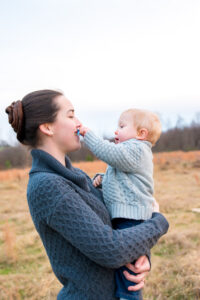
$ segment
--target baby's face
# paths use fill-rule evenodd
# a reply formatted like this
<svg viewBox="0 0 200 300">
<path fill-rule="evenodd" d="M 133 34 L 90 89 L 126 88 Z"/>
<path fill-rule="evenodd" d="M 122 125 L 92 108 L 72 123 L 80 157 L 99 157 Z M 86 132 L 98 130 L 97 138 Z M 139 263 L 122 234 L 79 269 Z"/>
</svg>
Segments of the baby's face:
<svg viewBox="0 0 200 300">
<path fill-rule="evenodd" d="M 118 128 L 115 132 L 115 144 L 120 143 L 130 139 L 138 137 L 137 136 L 137 131 L 135 127 L 134 128 L 133 120 L 133 116 L 129 113 L 123 113 L 120 118 L 118 124 Z"/>
</svg>

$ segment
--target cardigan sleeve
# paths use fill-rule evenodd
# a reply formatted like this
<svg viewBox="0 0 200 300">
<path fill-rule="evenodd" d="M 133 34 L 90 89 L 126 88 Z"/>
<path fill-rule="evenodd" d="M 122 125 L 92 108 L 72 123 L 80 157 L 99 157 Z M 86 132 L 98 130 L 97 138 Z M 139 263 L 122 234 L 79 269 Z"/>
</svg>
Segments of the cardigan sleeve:
<svg viewBox="0 0 200 300">
<path fill-rule="evenodd" d="M 159 213 L 154 213 L 152 218 L 135 227 L 121 230 L 114 230 L 108 225 L 104 224 L 100 218 L 73 188 L 67 185 L 66 193 L 62 194 L 61 192 L 62 188 L 57 183 L 51 183 L 49 186 L 49 193 L 52 194 L 60 195 L 56 202 L 51 204 L 48 209 L 48 215 L 46 219 L 47 224 L 61 235 L 67 240 L 76 248 L 91 260 L 102 266 L 110 268 L 117 268 L 131 262 L 139 257 L 148 253 L 148 250 L 153 247 L 161 236 L 167 232 L 168 228 L 168 223 L 164 216 Z M 47 201 L 52 202 L 51 198 Z"/>
<path fill-rule="evenodd" d="M 105 162 L 111 166 L 118 169 L 123 172 L 131 172 L 139 167 L 142 155 L 142 151 L 141 147 L 133 142 L 115 144 L 115 143 L 105 140 L 95 135 L 92 131 L 88 131 L 84 137 L 84 142 L 89 149 L 101 160 Z"/>
</svg>

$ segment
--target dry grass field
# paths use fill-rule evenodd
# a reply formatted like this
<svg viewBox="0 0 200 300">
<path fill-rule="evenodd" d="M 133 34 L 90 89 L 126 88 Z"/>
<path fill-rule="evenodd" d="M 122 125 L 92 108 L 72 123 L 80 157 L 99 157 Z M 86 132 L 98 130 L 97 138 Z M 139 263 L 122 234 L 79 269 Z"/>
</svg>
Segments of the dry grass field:
<svg viewBox="0 0 200 300">
<path fill-rule="evenodd" d="M 160 204 L 160 209 L 165 215 L 170 223 L 169 233 L 160 239 L 158 243 L 152 250 L 152 269 L 147 279 L 144 291 L 144 300 L 163 300 L 167 299 L 190 300 L 200 299 L 200 213 L 192 209 L 200 207 L 200 151 L 184 153 L 180 152 L 154 154 L 155 168 L 155 196 Z M 61 286 L 52 272 L 46 255 L 38 235 L 33 226 L 29 213 L 26 200 L 26 187 L 28 179 L 28 169 L 26 170 L 13 170 L 0 172 L 0 266 L 0 299 L 4 300 L 25 299 L 56 299 L 57 293 Z M 92 176 L 97 172 L 103 172 L 107 166 L 101 162 L 83 162 L 76 165 Z"/>
</svg>

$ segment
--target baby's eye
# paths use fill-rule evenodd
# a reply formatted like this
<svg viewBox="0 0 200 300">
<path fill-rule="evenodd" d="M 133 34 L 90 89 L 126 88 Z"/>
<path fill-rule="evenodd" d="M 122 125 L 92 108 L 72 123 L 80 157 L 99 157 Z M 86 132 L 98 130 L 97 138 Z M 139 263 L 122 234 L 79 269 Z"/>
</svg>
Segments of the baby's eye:
<svg viewBox="0 0 200 300">
<path fill-rule="evenodd" d="M 73 119 L 74 117 L 74 115 L 72 115 L 68 116 L 68 117 Z"/>
<path fill-rule="evenodd" d="M 123 128 L 125 126 L 121 125 L 120 124 L 120 128 Z"/>
</svg>

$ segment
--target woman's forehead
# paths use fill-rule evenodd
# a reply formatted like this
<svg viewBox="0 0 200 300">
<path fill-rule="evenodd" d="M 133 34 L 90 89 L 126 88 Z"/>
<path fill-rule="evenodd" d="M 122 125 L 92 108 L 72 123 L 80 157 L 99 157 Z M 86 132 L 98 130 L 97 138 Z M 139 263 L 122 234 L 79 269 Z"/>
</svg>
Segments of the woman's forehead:
<svg viewBox="0 0 200 300">
<path fill-rule="evenodd" d="M 57 100 L 58 105 L 59 105 L 61 110 L 72 111 L 74 111 L 74 108 L 70 100 L 68 99 L 63 95 L 59 96 L 58 96 L 56 100 Z"/>
</svg>

